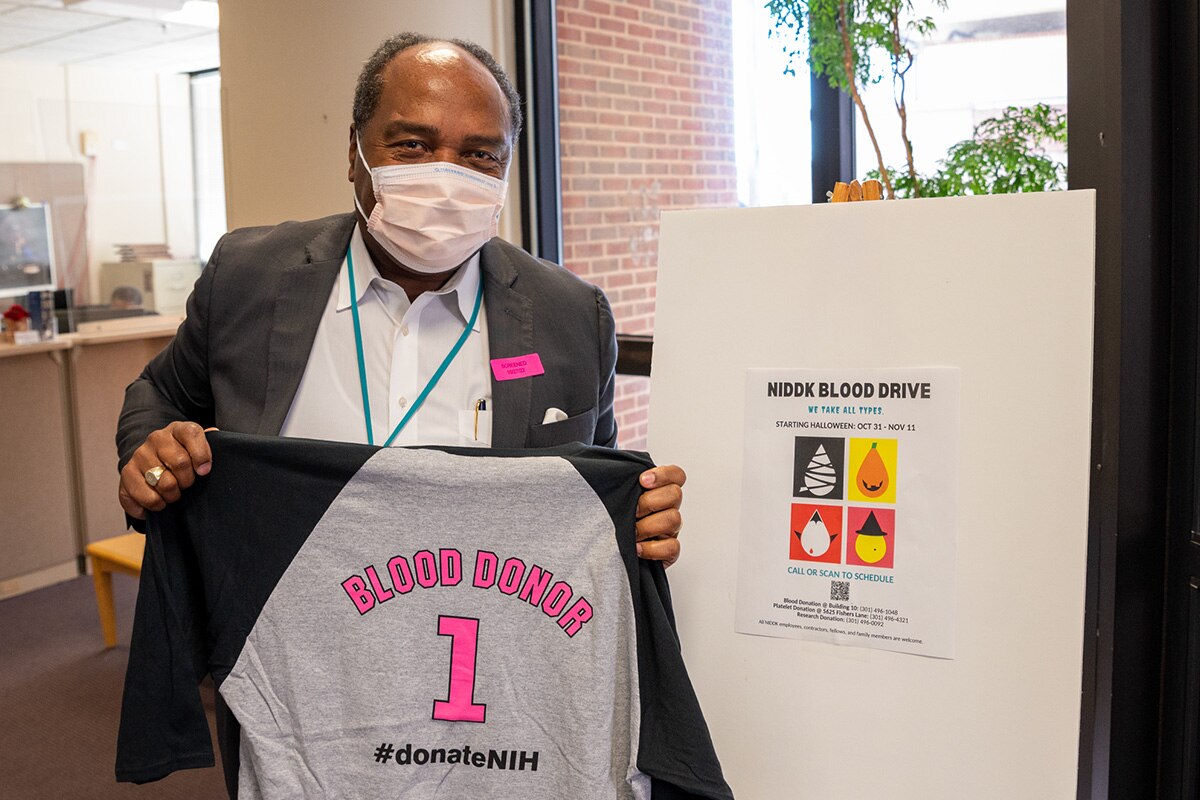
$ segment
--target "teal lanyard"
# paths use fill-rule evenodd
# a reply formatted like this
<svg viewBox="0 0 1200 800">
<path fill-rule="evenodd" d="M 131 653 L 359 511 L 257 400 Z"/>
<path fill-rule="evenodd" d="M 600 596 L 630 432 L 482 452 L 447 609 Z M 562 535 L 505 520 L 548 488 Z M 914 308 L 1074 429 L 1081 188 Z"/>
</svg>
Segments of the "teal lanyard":
<svg viewBox="0 0 1200 800">
<path fill-rule="evenodd" d="M 389 447 L 421 406 L 459 352 L 475 326 L 481 306 L 483 294 L 483 281 L 480 275 L 479 285 L 472 312 L 465 329 L 419 395 L 383 445 Z M 366 432 L 368 444 L 374 445 L 374 440 L 361 328 L 351 249 L 347 249 L 347 265 L 352 301 L 351 306 Z"/>
</svg>

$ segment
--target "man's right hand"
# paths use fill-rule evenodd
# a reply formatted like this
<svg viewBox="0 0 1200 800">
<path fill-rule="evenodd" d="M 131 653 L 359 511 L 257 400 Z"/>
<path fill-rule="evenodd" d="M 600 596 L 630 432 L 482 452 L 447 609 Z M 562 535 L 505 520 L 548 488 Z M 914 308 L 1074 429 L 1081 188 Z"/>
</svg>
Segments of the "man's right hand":
<svg viewBox="0 0 1200 800">
<path fill-rule="evenodd" d="M 126 514 L 136 519 L 144 519 L 147 511 L 158 511 L 180 498 L 182 491 L 193 484 L 197 476 L 207 475 L 211 468 L 212 455 L 203 429 L 198 423 L 177 421 L 150 434 L 121 471 L 118 499 Z M 165 468 L 154 487 L 148 483 L 146 473 L 157 466 Z"/>
</svg>

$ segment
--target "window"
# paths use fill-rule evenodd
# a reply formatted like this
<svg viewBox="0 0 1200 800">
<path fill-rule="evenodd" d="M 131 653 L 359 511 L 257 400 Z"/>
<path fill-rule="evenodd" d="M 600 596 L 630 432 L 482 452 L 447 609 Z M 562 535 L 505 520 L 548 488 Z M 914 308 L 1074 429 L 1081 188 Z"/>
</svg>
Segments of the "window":
<svg viewBox="0 0 1200 800">
<path fill-rule="evenodd" d="M 219 71 L 213 70 L 193 74 L 190 80 L 193 135 L 197 257 L 206 264 L 217 241 L 227 230 L 226 216 Z"/>
<path fill-rule="evenodd" d="M 784 39 L 770 35 L 774 21 L 761 0 L 733 0 L 734 73 L 736 138 L 737 194 L 740 206 L 763 206 L 808 203 L 812 196 L 812 132 L 810 120 L 810 85 L 807 66 L 801 58 L 791 65 L 795 74 L 786 74 L 790 62 L 784 50 Z"/>
<path fill-rule="evenodd" d="M 918 173 L 932 173 L 951 146 L 970 137 L 977 123 L 1000 114 L 1010 105 L 1025 106 L 1043 102 L 1063 110 L 1067 106 L 1066 17 L 1064 0 L 951 0 L 944 11 L 937 9 L 930 0 L 918 0 L 918 12 L 932 16 L 938 28 L 928 39 L 913 41 L 914 63 L 907 76 L 906 99 L 909 137 L 913 144 L 915 165 Z M 904 168 L 905 158 L 891 81 L 887 78 L 864 91 L 864 100 L 888 167 Z M 856 159 L 861 179 L 868 170 L 877 169 L 878 158 L 857 116 Z M 879 58 L 876 74 L 891 74 L 886 59 Z"/>
<path fill-rule="evenodd" d="M 561 0 L 555 4 L 556 18 L 563 247 L 564 266 L 605 291 L 612 305 L 619 334 L 647 334 L 653 331 L 660 213 L 664 210 L 737 205 L 737 177 L 734 157 L 732 19 L 728 0 L 657 0 L 652 7 L 621 3 Z M 621 447 L 643 448 L 648 410 L 648 380 L 624 375 L 619 380 L 616 403 Z"/>
</svg>

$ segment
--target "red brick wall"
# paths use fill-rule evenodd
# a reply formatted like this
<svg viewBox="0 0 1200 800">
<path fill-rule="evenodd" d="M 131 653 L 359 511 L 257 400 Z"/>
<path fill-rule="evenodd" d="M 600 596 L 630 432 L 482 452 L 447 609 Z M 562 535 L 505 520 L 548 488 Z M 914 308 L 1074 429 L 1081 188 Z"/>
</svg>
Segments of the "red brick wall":
<svg viewBox="0 0 1200 800">
<path fill-rule="evenodd" d="M 565 267 L 603 288 L 612 303 L 619 333 L 653 332 L 659 213 L 665 209 L 734 206 L 736 201 L 733 125 L 732 25 L 731 0 L 557 0 L 557 12 L 564 255 Z M 622 377 L 618 383 L 616 406 L 623 447 L 644 447 L 648 404 L 648 380 Z"/>
</svg>

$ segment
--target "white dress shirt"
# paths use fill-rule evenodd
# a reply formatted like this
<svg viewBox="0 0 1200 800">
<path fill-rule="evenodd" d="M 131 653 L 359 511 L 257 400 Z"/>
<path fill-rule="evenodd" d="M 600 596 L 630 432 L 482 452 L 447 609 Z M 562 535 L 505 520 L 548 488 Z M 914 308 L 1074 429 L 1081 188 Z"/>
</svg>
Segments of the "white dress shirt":
<svg viewBox="0 0 1200 800">
<path fill-rule="evenodd" d="M 439 291 L 424 293 L 411 303 L 401 287 L 380 277 L 356 225 L 351 240 L 357 298 L 352 296 L 345 260 L 325 308 L 303 376 L 280 435 L 354 442 L 367 442 L 351 305 L 358 304 L 375 445 L 382 445 L 408 411 L 462 333 L 471 314 L 482 277 L 478 252 L 467 261 Z M 488 446 L 491 438 L 490 371 L 485 309 L 481 306 L 475 326 L 442 377 L 392 444 L 396 446 L 418 444 Z M 480 399 L 487 407 L 476 414 Z"/>
</svg>

